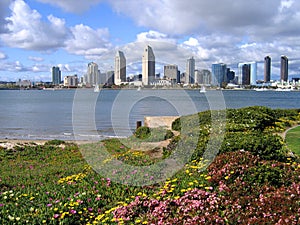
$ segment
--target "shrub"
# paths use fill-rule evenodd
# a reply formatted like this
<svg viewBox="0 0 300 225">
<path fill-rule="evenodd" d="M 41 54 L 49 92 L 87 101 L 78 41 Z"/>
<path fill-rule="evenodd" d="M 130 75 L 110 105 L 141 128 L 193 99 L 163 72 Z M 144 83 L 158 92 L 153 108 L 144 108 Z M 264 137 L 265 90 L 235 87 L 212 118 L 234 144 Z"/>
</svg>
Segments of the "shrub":
<svg viewBox="0 0 300 225">
<path fill-rule="evenodd" d="M 167 130 L 164 138 L 166 140 L 171 138 L 174 137 L 174 133 L 170 130 Z"/>
<path fill-rule="evenodd" d="M 140 127 L 136 130 L 134 134 L 137 138 L 141 139 L 145 139 L 149 137 L 150 137 L 151 132 L 149 127 L 142 126 Z"/>
<path fill-rule="evenodd" d="M 45 144 L 46 145 L 58 145 L 65 144 L 65 141 L 61 140 L 54 139 L 54 140 L 47 141 Z"/>
</svg>

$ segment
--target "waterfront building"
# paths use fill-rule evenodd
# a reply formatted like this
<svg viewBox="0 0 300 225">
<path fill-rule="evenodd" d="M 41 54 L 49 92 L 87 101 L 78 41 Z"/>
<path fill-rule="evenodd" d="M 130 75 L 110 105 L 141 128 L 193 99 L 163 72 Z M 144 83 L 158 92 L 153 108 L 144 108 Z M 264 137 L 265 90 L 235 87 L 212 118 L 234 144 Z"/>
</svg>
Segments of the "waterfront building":
<svg viewBox="0 0 300 225">
<path fill-rule="evenodd" d="M 238 84 L 243 85 L 256 85 L 257 75 L 257 63 L 255 62 L 246 62 L 244 63 L 239 63 L 238 66 L 239 75 L 238 80 Z M 250 79 L 249 77 L 250 75 Z M 248 66 L 245 66 L 246 65 Z"/>
<path fill-rule="evenodd" d="M 288 58 L 285 56 L 281 56 L 281 72 L 280 70 L 281 77 L 281 81 L 283 81 L 287 82 L 288 80 Z"/>
<path fill-rule="evenodd" d="M 64 79 L 64 86 L 67 87 L 77 87 L 78 85 L 78 79 L 77 75 L 73 75 L 71 76 L 65 76 Z"/>
<path fill-rule="evenodd" d="M 120 85 L 122 82 L 126 82 L 126 59 L 124 53 L 121 51 L 117 51 L 117 53 L 115 57 L 115 74 L 114 72 L 115 83 L 116 85 Z"/>
<path fill-rule="evenodd" d="M 171 81 L 171 83 L 178 83 L 181 81 L 179 80 L 178 79 L 178 66 L 176 65 L 165 65 L 164 68 L 164 75 L 165 79 L 167 79 Z"/>
<path fill-rule="evenodd" d="M 100 82 L 100 70 L 98 69 L 98 65 L 96 63 L 92 62 L 91 61 L 88 65 L 87 72 L 85 76 L 86 76 L 85 78 L 85 82 L 87 86 L 94 86 L 99 84 Z"/>
<path fill-rule="evenodd" d="M 206 69 L 201 69 L 203 70 L 195 70 L 195 83 L 207 85 L 211 84 L 211 73 L 210 71 Z"/>
<path fill-rule="evenodd" d="M 215 63 L 217 64 L 212 64 L 212 84 L 218 86 L 222 86 L 222 83 L 226 81 L 227 65 L 223 63 Z"/>
<path fill-rule="evenodd" d="M 189 84 L 194 84 L 195 82 L 195 61 L 194 57 L 190 57 L 192 58 L 187 59 L 186 68 L 186 82 Z"/>
<path fill-rule="evenodd" d="M 266 83 L 270 82 L 271 78 L 271 60 L 270 56 L 266 56 L 264 59 L 264 82 Z"/>
<path fill-rule="evenodd" d="M 155 57 L 152 48 L 148 45 L 144 48 L 144 52 L 142 58 L 142 79 L 143 85 L 148 85 L 154 81 L 155 79 Z"/>
<path fill-rule="evenodd" d="M 52 69 L 52 84 L 55 85 L 59 85 L 61 82 L 61 71 L 59 67 L 57 66 L 58 67 L 53 66 Z"/>
</svg>

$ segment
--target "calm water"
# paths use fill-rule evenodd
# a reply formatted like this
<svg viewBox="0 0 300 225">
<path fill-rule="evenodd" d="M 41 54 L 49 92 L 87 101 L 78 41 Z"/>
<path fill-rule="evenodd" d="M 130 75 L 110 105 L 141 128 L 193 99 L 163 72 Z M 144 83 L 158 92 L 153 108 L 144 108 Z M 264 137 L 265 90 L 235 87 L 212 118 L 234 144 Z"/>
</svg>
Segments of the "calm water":
<svg viewBox="0 0 300 225">
<path fill-rule="evenodd" d="M 144 116 L 153 116 L 184 115 L 210 109 L 225 108 L 237 108 L 256 105 L 267 106 L 273 108 L 300 108 L 300 92 L 285 92 L 267 91 L 263 92 L 249 91 L 209 91 L 205 94 L 198 91 L 170 90 L 143 90 L 139 91 L 133 90 L 105 90 L 95 94 L 92 90 L 66 90 L 50 91 L 0 90 L 0 139 L 55 139 L 72 140 L 74 132 L 84 140 L 104 138 L 110 136 L 124 136 L 128 135 L 128 130 L 135 128 L 136 121 L 143 120 Z"/>
</svg>

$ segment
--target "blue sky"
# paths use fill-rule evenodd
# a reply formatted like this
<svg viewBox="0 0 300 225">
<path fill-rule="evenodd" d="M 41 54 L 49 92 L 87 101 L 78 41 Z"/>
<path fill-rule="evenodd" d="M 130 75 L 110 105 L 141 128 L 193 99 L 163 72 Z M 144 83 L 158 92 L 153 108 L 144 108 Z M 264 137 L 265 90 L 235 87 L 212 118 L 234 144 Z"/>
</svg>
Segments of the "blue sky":
<svg viewBox="0 0 300 225">
<path fill-rule="evenodd" d="M 242 0 L 237 1 L 229 0 L 190 0 L 188 5 L 184 0 L 154 0 L 148 1 L 122 0 L 1 0 L 0 7 L 0 80 L 9 81 L 14 81 L 20 78 L 35 81 L 49 81 L 51 77 L 51 66 L 60 66 L 63 76 L 75 74 L 82 76 L 86 71 L 88 62 L 95 61 L 102 72 L 112 69 L 115 52 L 119 50 L 124 51 L 128 65 L 128 74 L 135 74 L 141 72 L 139 64 L 144 46 L 149 43 L 153 48 L 158 63 L 157 72 L 162 72 L 162 65 L 166 63 L 178 64 L 181 72 L 184 72 L 186 59 L 191 56 L 196 57 L 196 68 L 211 68 L 211 64 L 220 62 L 229 64 L 234 70 L 239 62 L 248 61 L 255 61 L 262 62 L 266 55 L 270 55 L 272 59 L 272 69 L 273 79 L 278 78 L 280 55 L 287 55 L 290 61 L 289 68 L 289 74 L 300 74 L 300 1 L 292 0 L 254 0 L 250 1 Z M 263 73 L 263 64 L 259 62 L 258 71 L 259 79 Z"/>
</svg>

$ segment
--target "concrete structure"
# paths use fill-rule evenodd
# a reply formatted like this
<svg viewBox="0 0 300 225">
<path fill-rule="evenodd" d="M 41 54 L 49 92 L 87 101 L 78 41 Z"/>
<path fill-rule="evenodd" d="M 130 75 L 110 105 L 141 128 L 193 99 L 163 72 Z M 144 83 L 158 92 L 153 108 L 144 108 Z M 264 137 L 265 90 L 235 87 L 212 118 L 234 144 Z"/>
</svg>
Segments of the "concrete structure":
<svg viewBox="0 0 300 225">
<path fill-rule="evenodd" d="M 179 80 L 178 79 L 178 66 L 176 65 L 165 65 L 164 68 L 164 78 L 171 81 L 171 83 L 178 83 L 181 81 Z"/>
<path fill-rule="evenodd" d="M 195 82 L 195 60 L 192 56 L 191 58 L 187 59 L 186 68 L 186 83 L 190 84 L 194 84 Z"/>
<path fill-rule="evenodd" d="M 271 60 L 270 56 L 266 56 L 264 59 L 264 82 L 266 83 L 270 82 L 271 78 Z"/>
<path fill-rule="evenodd" d="M 78 79 L 77 75 L 73 75 L 71 76 L 65 76 L 64 79 L 64 86 L 67 87 L 77 87 L 78 85 Z"/>
<path fill-rule="evenodd" d="M 242 85 L 244 84 L 242 83 L 247 81 L 247 77 L 243 77 L 243 75 L 247 76 L 246 71 L 246 69 L 249 67 L 250 73 L 250 80 L 249 85 L 255 85 L 256 85 L 257 75 L 257 63 L 255 62 L 247 62 L 243 63 L 239 63 L 238 66 L 238 72 L 239 70 L 238 79 L 238 84 Z M 246 84 L 244 85 L 248 85 L 249 84 Z M 248 66 L 244 66 L 247 65 L 249 65 Z"/>
<path fill-rule="evenodd" d="M 124 53 L 122 51 L 118 51 L 115 57 L 115 72 L 114 70 L 115 77 L 115 83 L 116 85 L 120 85 L 122 82 L 126 82 L 126 59 Z"/>
<path fill-rule="evenodd" d="M 52 84 L 57 85 L 59 85 L 61 82 L 61 71 L 59 67 L 54 67 L 53 65 L 52 70 Z"/>
<path fill-rule="evenodd" d="M 172 129 L 172 124 L 175 119 L 179 118 L 179 116 L 148 116 L 144 117 L 144 126 L 151 128 L 154 128 L 163 127 L 167 129 Z"/>
<path fill-rule="evenodd" d="M 155 57 L 152 48 L 148 45 L 144 48 L 144 52 L 142 58 L 142 79 L 143 85 L 148 85 L 155 80 Z"/>
<path fill-rule="evenodd" d="M 212 64 L 212 84 L 218 86 L 222 86 L 222 83 L 225 82 L 226 78 L 227 69 L 227 65 L 223 63 L 215 63 L 217 64 Z"/>
<path fill-rule="evenodd" d="M 288 58 L 285 56 L 281 56 L 281 68 L 280 75 L 281 81 L 287 82 L 288 80 Z"/>
</svg>

